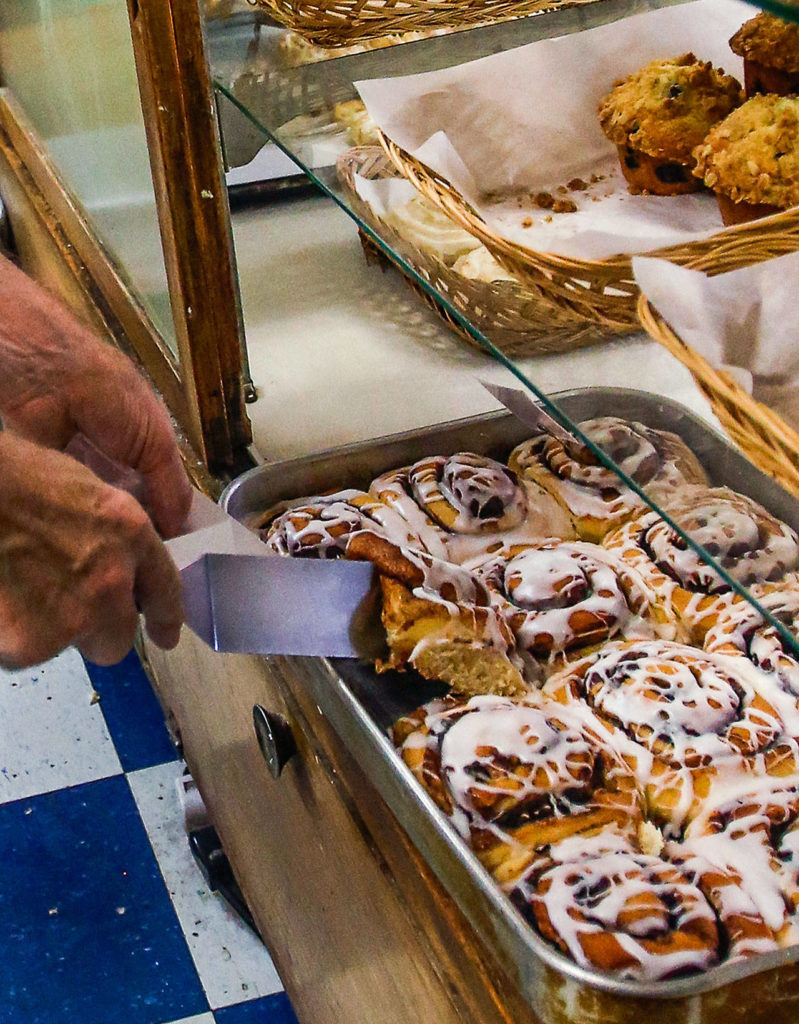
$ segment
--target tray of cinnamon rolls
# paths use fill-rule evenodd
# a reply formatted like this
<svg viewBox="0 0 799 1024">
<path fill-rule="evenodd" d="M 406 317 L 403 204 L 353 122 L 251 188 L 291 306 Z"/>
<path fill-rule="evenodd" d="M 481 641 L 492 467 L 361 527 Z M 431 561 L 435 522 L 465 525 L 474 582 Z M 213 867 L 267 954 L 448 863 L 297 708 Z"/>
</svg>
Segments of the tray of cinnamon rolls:
<svg viewBox="0 0 799 1024">
<path fill-rule="evenodd" d="M 799 1015 L 799 514 L 794 501 L 705 424 L 678 404 L 641 392 L 591 387 L 555 396 L 558 405 L 591 443 L 532 431 L 511 415 L 494 414 L 252 470 L 233 483 L 222 498 L 229 512 L 258 531 L 274 556 L 369 559 L 378 571 L 381 639 L 373 659 L 289 659 L 438 876 L 545 1024 L 735 1020 L 795 1023 Z M 594 448 L 610 456 L 625 478 L 604 465 Z"/>
</svg>

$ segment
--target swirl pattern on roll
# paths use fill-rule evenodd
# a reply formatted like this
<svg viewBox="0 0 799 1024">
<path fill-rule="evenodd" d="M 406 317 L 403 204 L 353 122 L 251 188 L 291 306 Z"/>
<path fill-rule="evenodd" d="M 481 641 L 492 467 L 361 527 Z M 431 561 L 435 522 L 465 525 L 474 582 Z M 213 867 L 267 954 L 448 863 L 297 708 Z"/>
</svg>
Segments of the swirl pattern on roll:
<svg viewBox="0 0 799 1024">
<path fill-rule="evenodd" d="M 521 477 L 536 480 L 554 495 L 571 515 L 575 528 L 582 539 L 597 542 L 614 525 L 645 505 L 642 499 L 624 483 L 616 472 L 603 466 L 589 447 L 575 439 L 571 443 L 544 433 L 521 444 L 511 453 L 509 464 Z M 616 465 L 650 497 L 656 501 L 667 502 L 686 484 L 704 484 L 706 476 L 692 453 L 676 435 L 612 417 L 604 417 L 582 422 L 579 427 L 588 439 L 612 459 Z"/>
<path fill-rule="evenodd" d="M 450 559 L 459 562 L 485 551 L 495 539 L 506 542 L 535 540 L 550 533 L 560 525 L 569 529 L 551 501 L 540 508 L 531 503 L 527 490 L 508 466 L 487 457 L 468 452 L 460 452 L 450 456 L 433 456 L 377 477 L 370 488 L 372 494 L 394 510 L 418 531 L 433 524 Z"/>
<path fill-rule="evenodd" d="M 544 661 L 556 662 L 570 652 L 576 657 L 579 651 L 616 637 L 653 638 L 656 634 L 674 635 L 674 626 L 650 616 L 650 596 L 642 580 L 616 556 L 600 547 L 586 542 L 565 542 L 551 540 L 536 545 L 507 547 L 474 570 L 485 583 L 514 634 L 519 648 Z"/>
<path fill-rule="evenodd" d="M 391 508 L 368 493 L 355 489 L 347 489 L 329 495 L 317 496 L 296 502 L 275 516 L 265 515 L 256 526 L 267 546 L 273 553 L 285 556 L 323 558 L 339 557 L 345 554 L 351 536 L 360 531 L 367 531 L 384 537 L 401 549 L 419 549 L 441 557 L 445 553 L 435 531 L 421 523 L 411 524 Z"/>
<path fill-rule="evenodd" d="M 430 704 L 395 723 L 392 735 L 405 763 L 462 835 L 468 838 L 485 863 L 500 875 L 515 870 L 515 858 L 568 835 L 606 829 L 635 828 L 638 818 L 634 783 L 624 764 L 572 717 L 569 709 L 531 694 L 525 698 L 474 697 L 464 704 L 450 697 Z"/>
<path fill-rule="evenodd" d="M 722 946 L 714 912 L 701 890 L 678 867 L 654 856 L 646 855 L 622 842 L 609 848 L 604 836 L 598 842 L 584 841 L 579 851 L 570 846 L 568 854 L 556 848 L 512 889 L 511 898 L 527 918 L 532 920 L 542 936 L 581 965 L 636 980 L 656 980 L 681 976 L 705 970 L 719 962 Z"/>
<path fill-rule="evenodd" d="M 799 658 L 794 647 L 770 621 L 750 602 L 736 595 L 720 607 L 706 634 L 704 646 L 708 652 L 747 657 L 761 671 L 774 677 L 785 691 L 799 699 Z M 783 589 L 757 594 L 758 604 L 780 622 L 795 642 L 799 642 L 799 589 L 794 585 Z"/>
<path fill-rule="evenodd" d="M 745 586 L 765 587 L 783 579 L 799 565 L 799 539 L 794 531 L 751 499 L 725 488 L 687 488 L 669 508 L 669 516 L 691 539 L 702 546 L 731 578 Z M 682 620 L 688 637 L 700 645 L 721 606 L 714 597 L 730 592 L 728 581 L 680 537 L 659 514 L 649 511 L 609 532 L 602 545 L 616 553 L 645 579 L 663 604 Z"/>
<path fill-rule="evenodd" d="M 753 687 L 747 673 L 736 670 L 735 661 L 715 658 L 687 645 L 664 641 L 611 642 L 593 655 L 551 678 L 544 691 L 565 701 L 571 696 L 586 702 L 596 715 L 653 755 L 676 766 L 696 767 L 711 764 L 716 758 L 739 755 L 752 756 L 772 746 L 784 733 L 784 724 L 776 708 Z"/>
</svg>

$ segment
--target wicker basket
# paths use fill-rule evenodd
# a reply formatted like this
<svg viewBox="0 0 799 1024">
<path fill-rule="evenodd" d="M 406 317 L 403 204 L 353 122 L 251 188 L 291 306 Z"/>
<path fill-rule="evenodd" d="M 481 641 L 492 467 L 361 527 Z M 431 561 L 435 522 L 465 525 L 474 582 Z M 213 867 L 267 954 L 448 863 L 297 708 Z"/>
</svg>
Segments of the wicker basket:
<svg viewBox="0 0 799 1024">
<path fill-rule="evenodd" d="M 495 257 L 531 291 L 538 294 L 559 312 L 561 325 L 567 319 L 576 327 L 590 323 L 599 324 L 607 331 L 627 331 L 638 326 L 637 306 L 639 291 L 633 277 L 630 256 L 622 253 L 602 260 L 582 260 L 533 251 L 497 235 L 448 182 L 379 133 L 380 142 L 399 172 L 455 221 L 482 241 Z M 656 256 L 714 275 L 794 251 L 799 248 L 799 212 L 798 208 L 755 222 L 740 225 L 703 239 L 650 251 L 645 255 Z"/>
<path fill-rule="evenodd" d="M 389 35 L 424 32 L 441 28 L 469 28 L 486 22 L 512 19 L 559 8 L 581 6 L 597 0 L 478 0 L 249 0 L 256 6 L 263 8 L 278 23 L 296 31 L 317 45 L 334 48 Z"/>
<path fill-rule="evenodd" d="M 721 425 L 750 461 L 795 496 L 799 498 L 799 434 L 790 427 L 773 411 L 757 401 L 730 375 L 724 371 L 715 369 L 707 360 L 678 337 L 670 326 L 654 308 L 645 296 L 641 295 L 638 301 L 638 314 L 642 325 L 649 335 L 661 344 L 690 370 L 698 386 L 708 400 Z"/>
<path fill-rule="evenodd" d="M 347 195 L 347 202 L 363 223 L 384 241 L 438 293 L 505 354 L 512 357 L 529 356 L 563 352 L 601 342 L 609 336 L 600 325 L 583 324 L 576 330 L 570 319 L 562 317 L 559 310 L 538 293 L 529 291 L 516 281 L 487 282 L 471 279 L 457 273 L 435 256 L 418 248 L 404 239 L 359 196 L 355 184 L 355 175 L 370 179 L 397 177 L 398 173 L 379 146 L 354 147 L 339 158 L 337 165 L 339 180 Z M 400 262 L 392 260 L 408 282 L 460 337 L 475 347 L 480 346 L 452 317 L 446 305 L 439 303 L 410 276 Z M 379 261 L 392 259 L 361 233 L 361 238 L 367 257 Z"/>
</svg>

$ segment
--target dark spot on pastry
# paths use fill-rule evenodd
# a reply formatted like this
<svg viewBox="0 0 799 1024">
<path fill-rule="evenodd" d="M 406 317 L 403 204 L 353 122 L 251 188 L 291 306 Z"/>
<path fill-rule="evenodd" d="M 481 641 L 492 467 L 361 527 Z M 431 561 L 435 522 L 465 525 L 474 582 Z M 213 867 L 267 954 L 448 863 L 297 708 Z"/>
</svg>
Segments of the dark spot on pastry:
<svg viewBox="0 0 799 1024">
<path fill-rule="evenodd" d="M 676 163 L 664 163 L 655 168 L 656 177 L 664 184 L 675 184 L 684 182 L 688 180 L 688 175 L 687 168 L 680 164 Z"/>
<path fill-rule="evenodd" d="M 625 153 L 624 162 L 626 167 L 630 169 L 636 169 L 640 166 L 637 157 L 633 151 L 628 148 Z"/>
<path fill-rule="evenodd" d="M 681 87 L 676 84 L 672 84 L 668 92 L 668 97 L 672 99 L 676 99 L 681 95 L 682 91 Z"/>
</svg>

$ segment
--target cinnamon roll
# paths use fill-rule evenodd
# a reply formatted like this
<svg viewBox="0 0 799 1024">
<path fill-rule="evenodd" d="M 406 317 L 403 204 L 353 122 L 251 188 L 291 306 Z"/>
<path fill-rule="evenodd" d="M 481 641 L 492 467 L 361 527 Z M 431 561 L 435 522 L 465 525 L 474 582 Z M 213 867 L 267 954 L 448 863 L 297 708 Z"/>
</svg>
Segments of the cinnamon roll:
<svg viewBox="0 0 799 1024">
<path fill-rule="evenodd" d="M 772 515 L 752 499 L 726 488 L 693 487 L 685 490 L 668 508 L 668 514 L 678 527 L 709 554 L 733 580 L 745 586 L 761 587 L 782 580 L 799 565 L 799 538 L 789 526 Z M 728 582 L 690 547 L 657 513 L 650 511 L 638 515 L 606 536 L 603 546 L 616 553 L 648 582 L 662 604 L 682 622 L 688 637 L 700 645 L 723 605 L 716 596 L 731 591 Z"/>
<path fill-rule="evenodd" d="M 775 773 L 788 771 L 793 759 L 784 757 L 786 726 L 777 708 L 752 685 L 752 669 L 737 667 L 735 660 L 709 655 L 683 644 L 657 640 L 607 643 L 601 650 L 550 678 L 542 692 L 562 703 L 581 704 L 611 731 L 605 742 L 617 748 L 645 791 L 648 810 L 654 820 L 672 834 L 679 831 L 701 801 L 706 798 L 715 781 L 727 773 L 756 769 Z"/>
<path fill-rule="evenodd" d="M 549 857 L 533 866 L 511 889 L 511 900 L 546 940 L 582 966 L 636 980 L 657 980 L 690 974 L 713 967 L 720 960 L 721 942 L 714 912 L 700 888 L 676 866 L 654 856 L 643 854 L 622 840 L 609 847 L 606 837 L 552 848 Z"/>
<path fill-rule="evenodd" d="M 387 505 L 368 493 L 355 489 L 348 489 L 330 494 L 305 498 L 266 512 L 251 524 L 274 554 L 295 557 L 331 558 L 345 555 L 351 534 L 365 530 L 385 537 L 399 548 L 421 549 L 442 558 L 445 551 L 435 530 L 421 521 L 410 523 Z"/>
<path fill-rule="evenodd" d="M 511 632 L 491 603 L 486 587 L 471 573 L 462 567 L 434 558 L 425 552 L 398 549 L 384 538 L 364 530 L 350 536 L 346 557 L 371 561 L 378 570 L 382 597 L 381 615 L 390 653 L 388 658 L 376 663 L 378 673 L 393 668 L 401 671 L 411 666 L 424 677 L 446 683 L 457 693 L 524 693 L 530 688 L 523 679 L 515 660 L 515 645 Z"/>
<path fill-rule="evenodd" d="M 554 539 L 531 546 L 517 545 L 506 547 L 474 570 L 487 585 L 496 604 L 515 636 L 519 650 L 555 668 L 585 654 L 608 639 L 675 637 L 675 627 L 652 602 L 645 583 L 621 559 L 597 545 L 582 541 L 564 542 Z"/>
<path fill-rule="evenodd" d="M 624 483 L 618 475 L 600 463 L 592 450 L 576 439 L 571 444 L 548 434 L 540 434 L 521 444 L 510 454 L 509 465 L 521 478 L 537 482 L 553 495 L 567 513 L 578 536 L 585 540 L 597 542 L 613 527 L 644 506 L 642 499 Z M 579 423 L 580 430 L 655 502 L 668 502 L 686 483 L 699 484 L 707 481 L 699 463 L 684 443 L 676 435 L 615 417 L 603 417 Z"/>
<path fill-rule="evenodd" d="M 405 763 L 462 835 L 467 838 L 486 866 L 500 879 L 519 870 L 519 865 L 529 863 L 539 849 L 571 835 L 587 835 L 611 829 L 617 832 L 635 830 L 640 819 L 634 782 L 621 761 L 598 743 L 588 730 L 572 719 L 569 709 L 531 696 L 527 700 L 477 696 L 464 703 L 449 697 L 425 706 L 398 722 L 391 733 Z"/>
<path fill-rule="evenodd" d="M 796 915 L 796 873 L 797 825 L 799 821 L 799 777 L 788 780 L 744 774 L 727 781 L 719 799 L 709 800 L 688 826 L 682 842 L 667 844 L 665 854 L 683 865 L 707 894 L 731 937 L 730 957 L 748 955 L 799 942 L 799 919 Z"/>
<path fill-rule="evenodd" d="M 490 458 L 473 453 L 462 452 L 449 456 L 430 456 L 411 465 L 383 474 L 374 480 L 370 489 L 373 496 L 394 510 L 409 523 L 412 529 L 421 533 L 433 525 L 450 560 L 460 563 L 486 552 L 504 542 L 525 542 L 559 534 L 569 535 L 569 526 L 556 503 L 547 495 L 521 485 L 516 476 L 507 466 Z"/>
<path fill-rule="evenodd" d="M 731 595 L 728 601 L 719 607 L 705 636 L 704 648 L 711 653 L 746 657 L 763 672 L 775 679 L 780 688 L 799 699 L 799 656 L 794 645 L 767 619 L 755 605 L 737 595 Z M 779 621 L 795 642 L 799 644 L 799 589 L 794 585 L 786 585 L 777 590 L 756 593 L 758 605 Z"/>
</svg>

